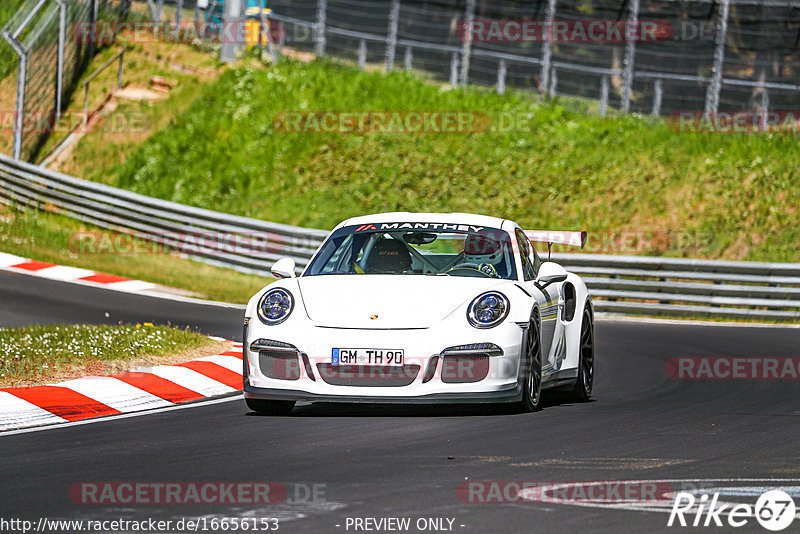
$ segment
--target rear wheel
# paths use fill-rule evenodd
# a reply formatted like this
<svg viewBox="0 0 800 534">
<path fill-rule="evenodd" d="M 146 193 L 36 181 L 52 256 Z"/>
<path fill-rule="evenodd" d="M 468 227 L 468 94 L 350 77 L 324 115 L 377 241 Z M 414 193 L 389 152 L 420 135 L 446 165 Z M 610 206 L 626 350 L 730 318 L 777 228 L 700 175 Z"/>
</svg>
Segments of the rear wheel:
<svg viewBox="0 0 800 534">
<path fill-rule="evenodd" d="M 276 415 L 286 415 L 291 412 L 295 405 L 295 401 L 266 400 L 260 399 L 245 399 L 249 409 L 255 412 L 260 413 Z"/>
<path fill-rule="evenodd" d="M 541 398 L 542 372 L 541 357 L 540 328 L 540 320 L 537 312 L 533 317 L 528 326 L 526 341 L 524 349 L 524 358 L 521 371 L 523 380 L 523 398 L 520 404 L 520 408 L 525 411 L 532 412 L 540 410 Z"/>
<path fill-rule="evenodd" d="M 580 402 L 587 402 L 591 396 L 593 387 L 594 371 L 594 337 L 592 316 L 587 303 L 583 313 L 580 337 L 579 358 L 579 373 L 572 394 L 573 398 Z"/>
</svg>

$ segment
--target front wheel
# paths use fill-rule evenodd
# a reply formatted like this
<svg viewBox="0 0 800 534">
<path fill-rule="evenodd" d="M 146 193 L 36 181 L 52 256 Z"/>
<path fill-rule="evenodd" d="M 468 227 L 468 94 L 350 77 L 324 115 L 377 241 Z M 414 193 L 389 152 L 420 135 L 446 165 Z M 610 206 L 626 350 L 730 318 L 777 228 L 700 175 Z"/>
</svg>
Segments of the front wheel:
<svg viewBox="0 0 800 534">
<path fill-rule="evenodd" d="M 523 398 L 520 403 L 520 407 L 523 411 L 530 412 L 534 412 L 540 410 L 541 396 L 542 374 L 540 332 L 540 321 L 537 313 L 529 323 L 523 355 L 524 359 L 521 366 L 521 375 L 523 379 Z"/>
<path fill-rule="evenodd" d="M 576 401 L 583 402 L 587 402 L 590 398 L 592 393 L 594 376 L 594 338 L 593 323 L 591 313 L 587 304 L 584 310 L 583 314 L 580 337 L 579 358 L 579 371 L 575 386 L 572 392 L 572 396 Z"/>
<path fill-rule="evenodd" d="M 253 411 L 259 413 L 275 415 L 286 415 L 291 412 L 295 405 L 295 401 L 264 400 L 262 399 L 245 399 L 248 408 Z"/>
</svg>

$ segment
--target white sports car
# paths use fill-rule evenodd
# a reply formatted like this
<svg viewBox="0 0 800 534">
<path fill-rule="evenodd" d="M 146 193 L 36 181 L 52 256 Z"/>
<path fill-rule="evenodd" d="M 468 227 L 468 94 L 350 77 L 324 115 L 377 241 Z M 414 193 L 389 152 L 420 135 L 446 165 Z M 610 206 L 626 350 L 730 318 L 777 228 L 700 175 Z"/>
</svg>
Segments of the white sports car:
<svg viewBox="0 0 800 534">
<path fill-rule="evenodd" d="M 585 401 L 591 396 L 594 374 L 594 338 L 592 300 L 582 279 L 554 262 L 542 262 L 530 240 L 584 245 L 586 232 L 526 232 L 510 220 L 478 215 L 403 212 L 363 216 L 344 221 L 331 232 L 300 275 L 296 276 L 294 259 L 284 258 L 275 263 L 271 271 L 279 280 L 264 288 L 249 301 L 245 314 L 244 341 L 244 394 L 248 407 L 255 412 L 288 413 L 298 400 L 387 403 L 516 403 L 525 411 L 539 410 L 543 388 L 569 389 L 576 400 Z"/>
</svg>

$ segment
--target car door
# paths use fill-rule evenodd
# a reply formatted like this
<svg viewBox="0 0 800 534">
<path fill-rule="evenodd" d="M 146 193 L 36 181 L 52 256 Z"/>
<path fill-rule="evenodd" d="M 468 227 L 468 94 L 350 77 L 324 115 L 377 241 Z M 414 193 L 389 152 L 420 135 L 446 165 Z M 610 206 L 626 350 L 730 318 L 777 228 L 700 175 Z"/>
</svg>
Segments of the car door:
<svg viewBox="0 0 800 534">
<path fill-rule="evenodd" d="M 559 297 L 557 284 L 553 284 L 542 290 L 534 283 L 541 263 L 534 251 L 529 241 L 521 229 L 517 228 L 515 233 L 521 259 L 524 284 L 527 291 L 532 295 L 537 295 L 537 299 L 541 305 L 540 309 L 542 337 L 543 373 L 553 366 L 551 355 L 558 322 L 558 315 Z"/>
</svg>

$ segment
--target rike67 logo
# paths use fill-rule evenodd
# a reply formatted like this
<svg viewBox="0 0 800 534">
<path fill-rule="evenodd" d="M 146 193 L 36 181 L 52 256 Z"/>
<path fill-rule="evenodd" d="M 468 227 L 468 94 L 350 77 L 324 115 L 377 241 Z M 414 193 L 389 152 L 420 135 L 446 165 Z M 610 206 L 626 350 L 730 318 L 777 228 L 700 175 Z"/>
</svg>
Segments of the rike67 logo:
<svg viewBox="0 0 800 534">
<path fill-rule="evenodd" d="M 795 518 L 796 506 L 791 496 L 785 491 L 774 489 L 761 494 L 754 506 L 746 503 L 721 503 L 719 491 L 711 495 L 704 493 L 698 496 L 688 492 L 680 492 L 676 494 L 667 525 L 687 527 L 710 526 L 738 528 L 749 524 L 753 518 L 764 528 L 771 531 L 782 531 L 791 525 Z"/>
</svg>

